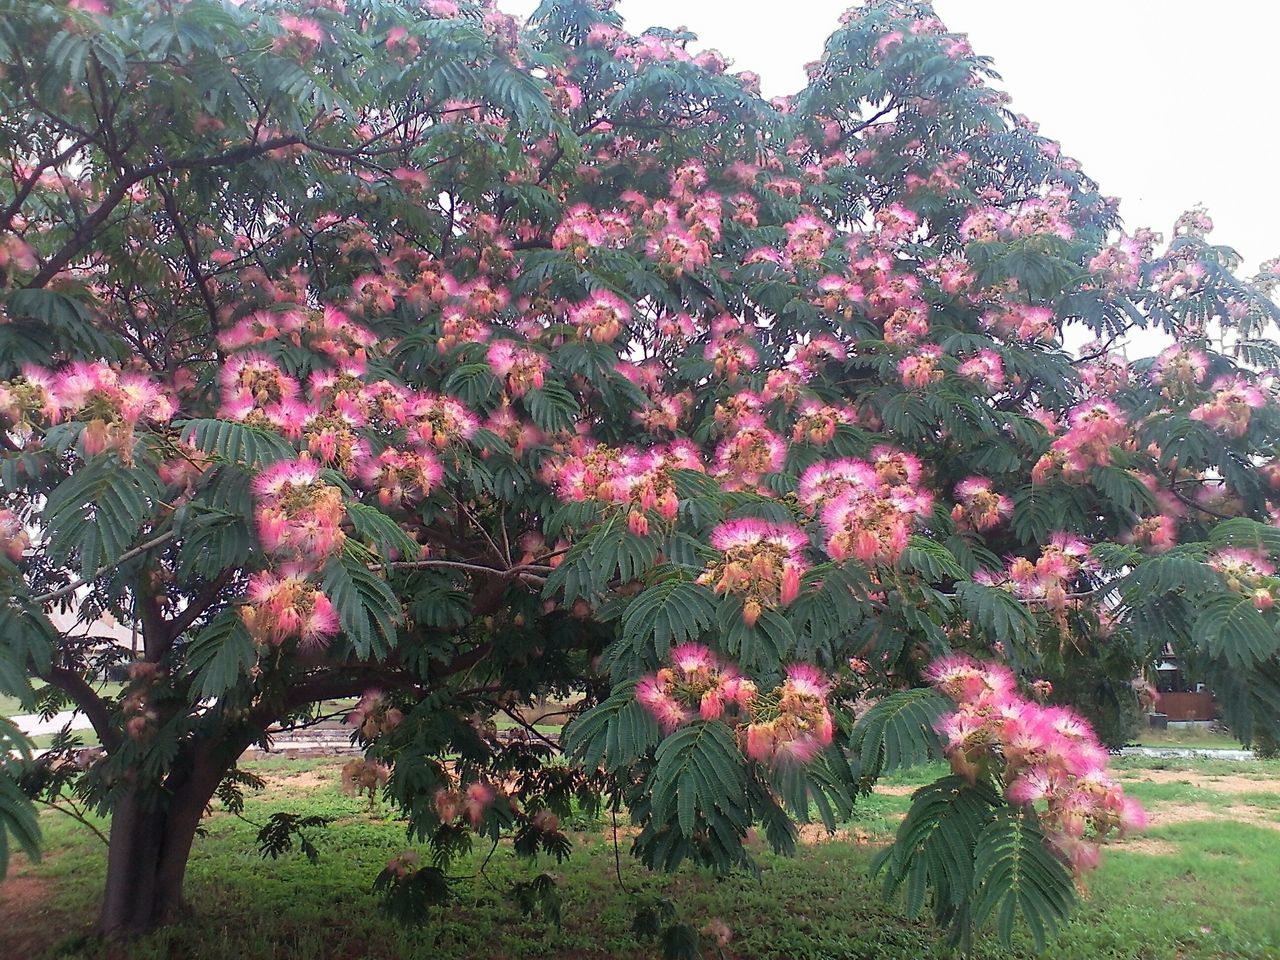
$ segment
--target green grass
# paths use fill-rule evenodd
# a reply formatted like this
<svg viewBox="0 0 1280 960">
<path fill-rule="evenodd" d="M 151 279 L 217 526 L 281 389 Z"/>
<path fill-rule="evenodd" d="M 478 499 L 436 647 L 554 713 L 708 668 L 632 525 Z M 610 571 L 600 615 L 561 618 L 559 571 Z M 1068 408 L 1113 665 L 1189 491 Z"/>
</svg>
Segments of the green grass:
<svg viewBox="0 0 1280 960">
<path fill-rule="evenodd" d="M 942 958 L 948 955 L 937 931 L 884 902 L 866 874 L 871 858 L 909 805 L 909 796 L 880 793 L 863 799 L 838 840 L 804 846 L 793 860 L 757 850 L 761 875 L 718 878 L 688 867 L 673 876 L 653 876 L 628 858 L 624 838 L 620 869 L 629 893 L 618 888 L 610 831 L 576 820 L 575 853 L 566 863 L 520 861 L 501 846 L 479 876 L 484 848 L 450 868 L 460 880 L 457 903 L 437 911 L 421 929 L 401 930 L 381 916 L 368 885 L 387 860 L 406 846 L 403 824 L 336 789 L 339 760 L 269 758 L 246 765 L 272 780 L 272 789 L 248 799 L 245 815 L 257 821 L 278 810 L 335 817 L 334 825 L 316 835 L 322 861 L 314 866 L 299 856 L 262 861 L 252 843 L 255 827 L 224 813 L 213 815 L 195 846 L 187 878 L 192 916 L 119 954 L 125 960 L 289 960 L 368 957 L 444 960 L 529 960 L 533 958 L 627 960 L 658 956 L 653 946 L 636 943 L 629 932 L 636 896 L 667 895 L 677 902 L 683 919 L 698 926 L 721 917 L 736 933 L 728 955 L 737 960 L 824 960 Z M 1199 821 L 1156 826 L 1141 843 L 1112 845 L 1076 917 L 1046 955 L 1064 960 L 1143 960 L 1280 957 L 1280 870 L 1280 831 L 1260 823 Z M 22 880 L 42 884 L 40 909 L 4 914 L 5 889 L 0 887 L 0 907 L 9 944 L 43 944 L 31 957 L 96 958 L 106 954 L 85 936 L 105 872 L 102 846 L 84 827 L 55 812 L 42 814 L 49 854 L 41 864 L 21 867 Z M 1259 821 L 1280 819 L 1280 795 L 1266 792 L 1261 780 L 1257 792 L 1227 795 L 1187 783 L 1133 783 L 1132 792 L 1157 809 L 1181 804 L 1248 805 Z M 506 894 L 509 883 L 545 870 L 557 877 L 564 900 L 562 928 L 522 916 Z M 1187 762 L 1188 773 L 1277 776 L 1280 765 Z M 974 954 L 978 960 L 1031 957 L 1027 943 L 1009 953 L 984 936 Z M 939 772 L 932 770 L 891 778 L 897 787 L 910 786 Z M 1125 772 L 1136 776 L 1145 768 L 1128 762 Z"/>
</svg>

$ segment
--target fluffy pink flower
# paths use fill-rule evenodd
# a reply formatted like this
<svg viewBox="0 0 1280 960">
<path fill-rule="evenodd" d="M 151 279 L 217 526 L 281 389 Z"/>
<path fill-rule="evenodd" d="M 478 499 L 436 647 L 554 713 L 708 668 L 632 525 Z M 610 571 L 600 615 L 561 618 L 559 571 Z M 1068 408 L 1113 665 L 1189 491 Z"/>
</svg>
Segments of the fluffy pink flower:
<svg viewBox="0 0 1280 960">
<path fill-rule="evenodd" d="M 716 593 L 733 594 L 742 598 L 744 606 L 744 622 L 753 626 L 765 609 L 788 605 L 799 596 L 801 579 L 809 565 L 803 554 L 808 546 L 808 537 L 795 525 L 767 523 L 750 517 L 720 524 L 712 533 L 711 545 L 724 554 L 720 560 L 712 562 L 697 581 L 712 586 Z"/>
</svg>

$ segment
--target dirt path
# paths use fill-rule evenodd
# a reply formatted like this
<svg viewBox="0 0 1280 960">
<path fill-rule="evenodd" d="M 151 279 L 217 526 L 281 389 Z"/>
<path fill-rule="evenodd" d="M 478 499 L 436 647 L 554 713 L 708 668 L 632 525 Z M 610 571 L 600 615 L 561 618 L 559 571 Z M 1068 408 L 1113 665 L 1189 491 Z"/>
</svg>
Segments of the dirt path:
<svg viewBox="0 0 1280 960">
<path fill-rule="evenodd" d="M 60 911 L 51 910 L 49 905 L 53 898 L 51 882 L 30 874 L 28 864 L 23 856 L 17 855 L 11 860 L 7 876 L 0 884 L 0 948 L 0 960 L 28 960 L 50 945 L 50 931 L 70 931 L 76 927 L 73 918 Z"/>
<path fill-rule="evenodd" d="M 1209 774 L 1192 771 L 1159 770 L 1119 771 L 1118 779 L 1124 782 L 1133 782 L 1186 784 L 1192 787 L 1228 794 L 1261 793 L 1280 795 L 1280 778 L 1263 774 Z"/>
</svg>

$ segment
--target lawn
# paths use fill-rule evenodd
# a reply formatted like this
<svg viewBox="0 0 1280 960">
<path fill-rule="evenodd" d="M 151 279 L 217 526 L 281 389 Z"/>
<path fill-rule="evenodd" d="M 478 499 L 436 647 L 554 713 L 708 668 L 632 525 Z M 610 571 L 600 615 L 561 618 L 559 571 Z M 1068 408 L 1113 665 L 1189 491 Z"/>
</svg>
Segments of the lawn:
<svg viewBox="0 0 1280 960">
<path fill-rule="evenodd" d="M 1198 728 L 1184 729 L 1167 729 L 1143 728 L 1134 738 L 1134 742 L 1140 746 L 1160 748 L 1173 748 L 1199 750 L 1219 749 L 1240 750 L 1243 745 L 1232 735 L 1211 730 Z"/>
<path fill-rule="evenodd" d="M 387 810 L 344 796 L 337 788 L 339 759 L 261 760 L 247 765 L 268 779 L 269 789 L 248 799 L 244 816 L 257 821 L 278 810 L 334 816 L 334 824 L 315 838 L 322 857 L 316 866 L 299 856 L 263 861 L 252 846 L 254 826 L 225 813 L 215 813 L 195 848 L 187 881 L 193 914 L 182 923 L 132 946 L 121 960 L 289 960 L 370 957 L 469 960 L 544 958 L 637 958 L 658 956 L 654 947 L 636 942 L 628 931 L 636 902 L 662 894 L 678 902 L 682 918 L 699 926 L 719 917 L 735 932 L 726 956 L 740 960 L 822 960 L 940 958 L 948 955 L 936 931 L 883 902 L 866 872 L 869 862 L 905 810 L 912 786 L 934 770 L 894 778 L 860 804 L 857 815 L 831 840 L 814 831 L 793 860 L 759 851 L 760 875 L 719 879 L 691 868 L 670 877 L 650 875 L 623 854 L 619 889 L 610 825 L 581 820 L 571 824 L 577 847 L 570 861 L 526 863 L 499 849 L 479 874 L 486 848 L 452 867 L 460 882 L 457 902 L 414 930 L 401 930 L 380 915 L 368 885 L 388 858 L 405 848 L 403 826 Z M 1280 957 L 1280 870 L 1280 764 L 1122 759 L 1117 769 L 1152 814 L 1153 826 L 1144 836 L 1112 846 L 1073 922 L 1049 950 L 1051 958 L 1207 959 Z M 85 936 L 103 877 L 103 848 L 87 829 L 59 813 L 42 814 L 49 854 L 39 865 L 16 861 L 14 875 L 0 887 L 0 956 L 15 958 L 97 958 L 105 954 Z M 506 893 L 511 880 L 528 879 L 545 869 L 559 880 L 563 898 L 563 927 L 522 916 Z M 1030 957 L 1028 944 L 1010 954 L 985 937 L 974 952 L 978 958 Z"/>
</svg>

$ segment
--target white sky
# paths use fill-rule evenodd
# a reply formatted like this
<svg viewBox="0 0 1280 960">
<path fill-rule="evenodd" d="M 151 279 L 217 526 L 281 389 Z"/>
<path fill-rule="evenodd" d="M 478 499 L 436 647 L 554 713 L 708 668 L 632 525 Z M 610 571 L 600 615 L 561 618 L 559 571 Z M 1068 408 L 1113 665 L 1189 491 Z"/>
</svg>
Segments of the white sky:
<svg viewBox="0 0 1280 960">
<path fill-rule="evenodd" d="M 1121 197 L 1121 213 L 1128 227 L 1149 226 L 1167 235 L 1177 214 L 1198 202 L 1206 204 L 1216 226 L 1212 239 L 1236 247 L 1249 270 L 1280 252 L 1280 194 L 1275 72 L 1277 42 L 1280 38 L 1280 2 L 1272 0 L 935 0 L 936 10 L 951 30 L 968 33 L 975 51 L 992 57 L 1016 110 L 1039 122 L 1043 134 L 1060 142 L 1107 194 Z M 690 27 L 705 47 L 713 47 L 733 61 L 733 69 L 757 71 L 767 97 L 794 92 L 804 85 L 803 63 L 816 58 L 850 0 L 787 0 L 781 3 L 758 0 L 620 0 L 619 9 L 633 33 L 653 25 Z M 498 0 L 504 10 L 524 17 L 538 0 Z"/>
</svg>

